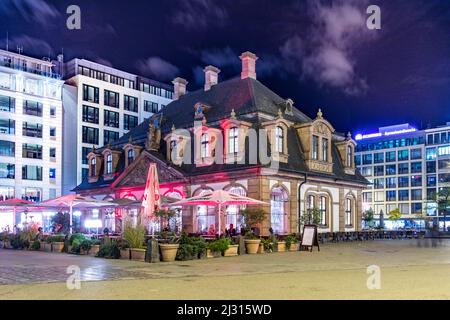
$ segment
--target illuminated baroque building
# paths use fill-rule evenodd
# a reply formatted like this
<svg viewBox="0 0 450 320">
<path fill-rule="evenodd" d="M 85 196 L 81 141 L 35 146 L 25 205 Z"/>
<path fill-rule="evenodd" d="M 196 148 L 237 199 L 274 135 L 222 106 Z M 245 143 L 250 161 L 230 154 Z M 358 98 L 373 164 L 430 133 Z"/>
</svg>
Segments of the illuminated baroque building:
<svg viewBox="0 0 450 320">
<path fill-rule="evenodd" d="M 366 188 L 368 182 L 356 169 L 354 161 L 354 149 L 356 145 L 350 134 L 344 135 L 336 133 L 331 123 L 326 120 L 320 109 L 314 119 L 310 118 L 297 109 L 291 99 L 283 99 L 256 79 L 256 56 L 249 52 L 241 54 L 242 75 L 219 83 L 218 78 L 220 70 L 212 66 L 205 67 L 205 84 L 203 89 L 187 93 L 187 81 L 178 77 L 174 81 L 174 101 L 157 114 L 126 134 L 122 138 L 98 149 L 92 149 L 87 158 L 89 165 L 89 176 L 73 190 L 80 194 L 89 194 L 101 199 L 127 198 L 140 201 L 143 196 L 149 163 L 157 163 L 162 194 L 175 198 L 191 197 L 212 190 L 222 189 L 261 200 L 268 204 L 262 207 L 269 213 L 267 219 L 260 228 L 263 235 L 267 235 L 271 227 L 278 235 L 300 231 L 299 217 L 308 207 L 320 209 L 320 232 L 359 230 L 361 225 L 362 190 Z M 198 206 L 194 208 L 184 208 L 177 219 L 185 231 L 200 233 L 205 232 L 212 226 L 223 230 L 231 224 L 238 228 L 243 222 L 239 215 L 239 206 L 228 206 L 222 213 L 222 225 L 218 226 L 218 214 L 214 207 Z M 127 215 L 136 216 L 136 210 L 128 210 L 117 216 L 112 227 L 117 231 Z"/>
</svg>

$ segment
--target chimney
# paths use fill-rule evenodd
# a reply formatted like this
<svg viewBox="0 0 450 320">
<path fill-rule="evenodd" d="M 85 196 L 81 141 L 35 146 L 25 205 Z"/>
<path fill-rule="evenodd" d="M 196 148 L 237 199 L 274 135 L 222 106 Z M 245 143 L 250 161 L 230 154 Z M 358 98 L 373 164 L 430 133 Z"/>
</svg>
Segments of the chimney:
<svg viewBox="0 0 450 320">
<path fill-rule="evenodd" d="M 205 81 L 204 90 L 206 91 L 210 90 L 210 88 L 218 83 L 218 75 L 221 71 L 221 70 L 213 66 L 209 65 L 203 70 L 205 74 Z"/>
<path fill-rule="evenodd" d="M 241 79 L 252 78 L 252 79 L 256 79 L 256 61 L 258 58 L 256 55 L 248 51 L 241 54 L 240 58 L 242 62 L 242 66 Z"/>
<path fill-rule="evenodd" d="M 173 98 L 174 100 L 178 100 L 182 95 L 186 94 L 186 87 L 188 83 L 187 80 L 183 79 L 184 78 L 176 77 L 172 82 L 174 85 L 174 94 Z"/>
</svg>

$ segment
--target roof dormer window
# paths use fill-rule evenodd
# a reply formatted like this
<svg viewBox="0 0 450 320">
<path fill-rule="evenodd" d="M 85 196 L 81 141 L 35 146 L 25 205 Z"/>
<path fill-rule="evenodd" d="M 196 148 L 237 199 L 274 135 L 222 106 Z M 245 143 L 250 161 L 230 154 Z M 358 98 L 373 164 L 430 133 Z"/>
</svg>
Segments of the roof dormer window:
<svg viewBox="0 0 450 320">
<path fill-rule="evenodd" d="M 97 176 L 97 161 L 96 157 L 93 157 L 91 160 L 90 166 L 91 168 L 90 172 L 90 176 L 93 177 Z"/>
<path fill-rule="evenodd" d="M 346 159 L 346 163 L 347 167 L 352 167 L 353 152 L 352 147 L 353 146 L 349 145 L 347 146 Z"/>
<path fill-rule="evenodd" d="M 106 174 L 109 175 L 113 173 L 113 160 L 112 155 L 110 152 L 106 157 Z"/>
<path fill-rule="evenodd" d="M 209 136 L 207 133 L 203 133 L 201 137 L 201 158 L 204 159 L 210 156 L 210 145 Z"/>
<path fill-rule="evenodd" d="M 312 140 L 312 155 L 311 155 L 313 160 L 318 160 L 319 141 L 319 137 L 315 135 L 313 135 Z"/>
<path fill-rule="evenodd" d="M 283 153 L 284 151 L 284 132 L 282 127 L 278 126 L 277 125 L 275 132 L 275 151 L 279 153 Z"/>
<path fill-rule="evenodd" d="M 130 165 L 134 160 L 135 156 L 135 152 L 133 148 L 130 148 L 127 153 L 128 165 Z"/>
<path fill-rule="evenodd" d="M 238 139 L 239 139 L 238 129 L 237 127 L 233 127 L 229 129 L 228 134 L 228 153 L 230 154 L 234 154 L 238 153 L 239 149 L 239 143 Z"/>
</svg>

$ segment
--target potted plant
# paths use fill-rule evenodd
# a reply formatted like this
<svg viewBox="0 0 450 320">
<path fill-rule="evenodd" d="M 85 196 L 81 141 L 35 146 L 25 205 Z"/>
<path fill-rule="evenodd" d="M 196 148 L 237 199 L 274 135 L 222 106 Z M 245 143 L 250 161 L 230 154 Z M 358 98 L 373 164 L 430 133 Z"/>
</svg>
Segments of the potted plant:
<svg viewBox="0 0 450 320">
<path fill-rule="evenodd" d="M 269 253 L 274 252 L 274 250 L 275 246 L 273 240 L 270 238 L 266 238 L 268 239 L 262 239 L 259 248 L 258 253 Z"/>
<path fill-rule="evenodd" d="M 51 252 L 52 250 L 52 236 L 48 236 L 45 238 L 45 242 L 43 247 L 44 249 L 43 251 L 47 252 Z"/>
<path fill-rule="evenodd" d="M 57 252 L 59 253 L 63 251 L 64 246 L 64 242 L 65 236 L 63 235 L 57 235 L 49 237 L 51 241 L 51 251 L 53 252 Z"/>
<path fill-rule="evenodd" d="M 119 246 L 117 242 L 105 241 L 105 243 L 100 246 L 100 249 L 96 255 L 96 257 L 100 257 L 108 259 L 118 259 L 121 257 L 120 254 Z"/>
<path fill-rule="evenodd" d="M 238 254 L 239 244 L 236 243 L 232 238 L 228 238 L 229 242 L 229 245 L 227 249 L 223 252 L 223 256 L 227 257 L 232 256 L 237 256 Z"/>
<path fill-rule="evenodd" d="M 90 241 L 92 242 L 91 247 L 88 254 L 91 255 L 95 256 L 99 252 L 101 243 L 99 239 L 94 239 Z"/>
<path fill-rule="evenodd" d="M 208 246 L 208 257 L 218 257 L 224 254 L 224 252 L 228 249 L 230 244 L 230 240 L 227 238 L 220 238 L 209 243 Z"/>
<path fill-rule="evenodd" d="M 285 240 L 287 250 L 290 251 L 299 251 L 299 242 L 297 237 L 296 234 L 291 234 L 287 236 L 286 236 L 284 240 Z"/>
<path fill-rule="evenodd" d="M 118 242 L 118 246 L 120 254 L 120 259 L 123 259 L 130 260 L 130 245 L 126 240 L 122 239 L 121 238 Z"/>
<path fill-rule="evenodd" d="M 276 240 L 274 241 L 277 249 L 276 248 L 276 252 L 285 252 L 286 250 L 286 242 L 283 240 L 274 239 Z"/>
<path fill-rule="evenodd" d="M 251 208 L 246 208 L 240 212 L 248 228 L 253 228 L 259 225 L 266 219 L 267 213 L 263 209 L 255 208 L 249 209 Z M 246 250 L 248 254 L 256 254 L 258 251 L 260 242 L 261 242 L 260 238 L 256 236 L 253 232 L 248 232 L 245 236 L 245 242 Z"/>
<path fill-rule="evenodd" d="M 197 259 L 206 256 L 206 252 L 207 248 L 205 240 L 201 237 L 189 237 L 187 234 L 183 233 L 180 238 L 178 242 L 179 246 L 176 257 L 176 260 L 180 260 L 183 261 Z"/>
<path fill-rule="evenodd" d="M 35 240 L 31 245 L 31 250 L 35 251 L 39 251 L 40 249 L 41 242 L 37 240 Z"/>
<path fill-rule="evenodd" d="M 161 256 L 163 262 L 171 262 L 175 261 L 179 247 L 180 247 L 179 240 L 175 235 L 174 233 L 162 232 L 160 235 L 161 237 L 159 245 Z"/>
<path fill-rule="evenodd" d="M 144 246 L 145 234 L 145 229 L 143 225 L 139 224 L 134 228 L 128 220 L 123 232 L 123 238 L 129 243 L 130 247 L 130 252 L 131 260 L 138 261 L 145 261 L 146 251 Z"/>
<path fill-rule="evenodd" d="M 81 254 L 88 255 L 90 252 L 93 243 L 91 239 L 86 238 L 82 240 L 79 246 L 80 250 L 79 251 Z"/>
<path fill-rule="evenodd" d="M 80 246 L 82 241 L 87 237 L 83 236 L 85 235 L 80 233 L 74 233 L 76 234 L 72 234 L 69 238 L 67 252 L 70 253 L 80 253 Z"/>
</svg>

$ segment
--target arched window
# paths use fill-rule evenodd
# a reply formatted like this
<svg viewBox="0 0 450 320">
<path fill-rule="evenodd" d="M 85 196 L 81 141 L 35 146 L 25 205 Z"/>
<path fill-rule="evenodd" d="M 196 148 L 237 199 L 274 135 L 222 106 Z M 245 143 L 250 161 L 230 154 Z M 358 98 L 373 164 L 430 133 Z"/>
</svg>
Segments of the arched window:
<svg viewBox="0 0 450 320">
<path fill-rule="evenodd" d="M 246 206 L 233 205 L 229 205 L 226 209 L 226 220 L 225 218 L 226 223 L 225 227 L 230 230 L 230 225 L 233 225 L 233 228 L 238 232 L 240 232 L 241 225 L 244 223 L 242 216 L 239 214 L 240 210 L 244 208 Z M 241 196 L 247 196 L 246 191 L 243 187 L 237 186 L 228 189 L 227 191 L 233 194 Z"/>
<path fill-rule="evenodd" d="M 96 163 L 97 161 L 96 157 L 93 157 L 91 160 L 91 176 L 93 177 L 97 175 L 97 170 Z"/>
<path fill-rule="evenodd" d="M 206 158 L 210 156 L 209 139 L 209 135 L 206 133 L 204 133 L 201 137 L 201 158 Z"/>
<path fill-rule="evenodd" d="M 106 157 L 106 174 L 112 174 L 113 168 L 112 170 L 113 165 L 112 160 L 112 155 L 110 152 Z"/>
<path fill-rule="evenodd" d="M 175 211 L 175 217 L 170 220 L 169 223 L 170 230 L 177 233 L 178 234 L 181 232 L 182 228 L 182 207 L 170 207 L 170 209 Z M 175 192 L 169 192 L 164 195 L 167 197 L 169 197 L 173 199 L 182 200 L 182 196 L 180 193 L 173 191 Z"/>
<path fill-rule="evenodd" d="M 216 233 L 215 218 L 215 206 L 209 206 L 199 205 L 196 209 L 196 220 L 197 232 L 205 234 L 209 233 L 214 234 Z M 200 196 L 208 194 L 213 191 L 209 189 L 201 189 L 195 192 L 194 196 Z"/>
<path fill-rule="evenodd" d="M 127 153 L 128 162 L 128 166 L 129 165 L 134 161 L 135 153 L 133 148 L 130 148 Z"/>
<path fill-rule="evenodd" d="M 284 132 L 282 127 L 278 126 L 275 131 L 275 151 L 279 153 L 283 153 L 284 147 Z"/>
<path fill-rule="evenodd" d="M 233 127 L 229 129 L 228 136 L 228 153 L 229 153 L 233 154 L 238 153 L 238 129 L 237 127 Z"/>
<path fill-rule="evenodd" d="M 320 219 L 320 224 L 322 225 L 326 225 L 327 223 L 327 218 L 326 220 L 327 212 L 327 197 L 323 196 L 320 196 L 319 201 Z"/>
<path fill-rule="evenodd" d="M 346 160 L 347 158 L 346 163 L 347 167 L 351 167 L 352 165 L 352 148 L 351 146 L 347 146 Z"/>
<path fill-rule="evenodd" d="M 345 226 L 352 226 L 353 216 L 353 203 L 352 198 L 347 197 L 345 201 L 346 201 L 345 212 Z"/>
<path fill-rule="evenodd" d="M 282 234 L 286 233 L 285 215 L 287 214 L 286 205 L 287 200 L 288 196 L 286 191 L 281 187 L 277 187 L 272 190 L 271 197 L 271 227 L 275 233 Z"/>
</svg>

